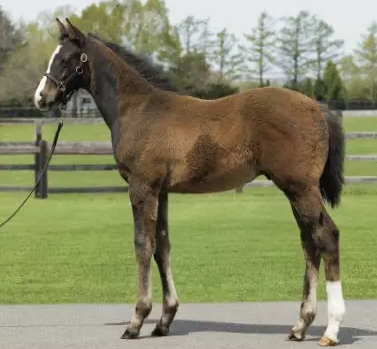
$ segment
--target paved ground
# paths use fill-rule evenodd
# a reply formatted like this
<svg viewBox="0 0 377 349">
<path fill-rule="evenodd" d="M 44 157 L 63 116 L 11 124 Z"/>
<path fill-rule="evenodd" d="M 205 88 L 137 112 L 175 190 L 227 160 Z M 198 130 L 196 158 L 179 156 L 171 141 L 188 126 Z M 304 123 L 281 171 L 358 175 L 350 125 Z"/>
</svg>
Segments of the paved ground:
<svg viewBox="0 0 377 349">
<path fill-rule="evenodd" d="M 119 339 L 132 313 L 133 305 L 76 305 L 38 306 L 0 306 L 0 349 L 60 349 L 64 348 L 85 349 L 118 349 L 122 348 L 155 349 L 177 349 L 182 348 L 205 349 L 236 349 L 248 348 L 252 349 L 319 348 L 318 340 L 323 332 L 326 321 L 326 304 L 321 302 L 318 309 L 319 313 L 315 322 L 312 326 L 305 342 L 299 343 L 286 342 L 285 338 L 296 318 L 299 303 L 246 303 L 224 304 L 182 304 L 172 327 L 170 337 L 156 338 L 149 336 L 162 307 L 156 303 L 149 319 L 144 325 L 140 339 L 128 341 Z M 347 314 L 340 335 L 342 347 L 358 348 L 377 348 L 377 301 L 347 301 Z"/>
</svg>

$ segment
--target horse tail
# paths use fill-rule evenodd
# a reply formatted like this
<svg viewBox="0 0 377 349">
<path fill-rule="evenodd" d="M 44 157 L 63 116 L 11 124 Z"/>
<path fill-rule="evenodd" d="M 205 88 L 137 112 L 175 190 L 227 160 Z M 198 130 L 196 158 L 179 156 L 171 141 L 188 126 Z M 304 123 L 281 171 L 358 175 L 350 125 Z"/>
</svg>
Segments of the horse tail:
<svg viewBox="0 0 377 349">
<path fill-rule="evenodd" d="M 327 121 L 329 133 L 329 144 L 328 157 L 322 174 L 320 178 L 320 190 L 324 201 L 330 204 L 332 208 L 337 207 L 340 203 L 341 196 L 344 184 L 344 171 L 345 149 L 345 134 L 342 125 L 337 116 L 332 113 L 328 110 L 323 110 Z"/>
</svg>

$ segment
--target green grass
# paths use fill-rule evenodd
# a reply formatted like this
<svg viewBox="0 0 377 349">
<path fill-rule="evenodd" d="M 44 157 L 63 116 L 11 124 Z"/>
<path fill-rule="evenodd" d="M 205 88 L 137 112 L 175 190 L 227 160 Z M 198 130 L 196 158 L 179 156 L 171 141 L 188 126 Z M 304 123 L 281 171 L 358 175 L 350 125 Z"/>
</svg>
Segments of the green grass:
<svg viewBox="0 0 377 349">
<path fill-rule="evenodd" d="M 349 132 L 354 132 L 373 131 L 377 131 L 377 117 L 345 117 L 343 119 L 343 125 L 346 131 Z M 376 115 L 377 116 L 377 112 Z"/>
<path fill-rule="evenodd" d="M 0 235 L 1 252 L 0 257 L 0 303 L 131 302 L 135 301 L 137 276 L 133 247 L 133 236 L 131 212 L 126 194 L 51 195 L 48 200 L 31 200 L 14 220 L 4 227 Z M 210 195 L 171 195 L 170 214 L 173 271 L 181 302 L 283 300 L 300 300 L 304 264 L 298 231 L 285 197 L 275 188 L 248 188 L 242 195 L 232 192 Z M 341 230 L 341 264 L 345 298 L 377 298 L 377 273 L 375 259 L 377 190 L 376 186 L 354 186 L 346 189 L 342 207 L 331 214 Z M 24 197 L 18 194 L 7 195 L 1 194 L 0 216 L 5 218 Z M 161 298 L 160 283 L 156 267 L 153 263 L 153 292 L 155 301 L 160 302 Z M 324 299 L 324 276 L 321 268 L 319 298 Z"/>
<path fill-rule="evenodd" d="M 59 140 L 64 141 L 110 141 L 110 135 L 106 125 L 104 124 L 64 124 L 59 137 Z M 0 125 L 0 141 L 4 142 L 33 141 L 34 137 L 34 125 L 30 124 L 24 124 L 10 125 L 6 124 L 4 125 Z M 54 136 L 58 124 L 44 124 L 42 130 L 44 139 L 51 142 Z"/>
<path fill-rule="evenodd" d="M 16 217 L 0 231 L 0 303 L 135 302 L 137 286 L 136 266 L 133 248 L 133 229 L 131 212 L 126 194 L 68 194 L 64 195 L 50 195 L 48 200 L 30 200 Z M 275 188 L 248 188 L 242 195 L 232 192 L 210 195 L 170 195 L 170 216 L 172 243 L 172 259 L 176 285 L 182 302 L 284 300 L 300 300 L 304 265 L 298 230 L 285 197 Z M 346 187 L 341 208 L 331 213 L 341 232 L 341 267 L 345 298 L 377 298 L 377 270 L 375 261 L 376 229 L 377 185 L 355 185 Z M 69 173 L 49 172 L 49 186 L 70 186 L 124 185 L 116 171 L 83 172 L 78 171 Z M 67 125 L 63 127 L 60 139 L 66 141 L 109 141 L 109 135 L 105 125 Z M 33 139 L 33 125 L 1 126 L 0 128 L 0 141 L 27 141 Z M 33 185 L 33 171 L 0 171 L 0 185 Z M 87 163 L 114 163 L 112 156 L 55 156 L 52 164 Z M 2 193 L 0 197 L 0 222 L 8 216 L 24 198 L 25 193 Z M 344 118 L 345 131 L 377 131 L 377 118 Z M 377 154 L 377 140 L 347 140 L 347 154 Z M 346 175 L 376 175 L 377 165 L 372 162 L 346 161 Z M 33 163 L 33 156 L 0 156 L 0 163 Z M 161 290 L 157 269 L 153 263 L 153 292 L 155 301 L 161 302 Z M 43 137 L 51 142 L 57 125 L 44 125 Z M 319 286 L 319 299 L 325 299 L 323 269 Z"/>
</svg>

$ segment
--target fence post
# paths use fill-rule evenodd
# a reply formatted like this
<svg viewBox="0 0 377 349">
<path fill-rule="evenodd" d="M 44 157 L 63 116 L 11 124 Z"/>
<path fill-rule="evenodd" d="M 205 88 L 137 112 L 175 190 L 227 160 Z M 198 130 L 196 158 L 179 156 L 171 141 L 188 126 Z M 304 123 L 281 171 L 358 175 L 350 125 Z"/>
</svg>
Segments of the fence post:
<svg viewBox="0 0 377 349">
<path fill-rule="evenodd" d="M 34 143 L 36 147 L 37 146 L 40 147 L 40 143 L 42 139 L 42 125 L 41 121 L 37 120 L 35 123 L 35 139 Z M 40 170 L 40 158 L 39 154 L 40 152 L 34 154 L 34 183 L 36 184 L 37 181 L 39 176 Z M 40 197 L 39 193 L 40 189 L 40 185 L 38 185 L 35 190 L 34 196 L 36 198 Z"/>
<path fill-rule="evenodd" d="M 37 120 L 35 124 L 35 145 L 39 147 L 39 152 L 34 155 L 34 183 L 36 183 L 47 161 L 48 152 L 47 151 L 47 142 L 42 139 L 42 121 Z M 35 191 L 35 198 L 47 198 L 48 192 L 47 171 L 46 171 Z"/>
<path fill-rule="evenodd" d="M 47 164 L 48 156 L 48 146 L 46 141 L 42 140 L 40 143 L 39 160 L 40 168 L 39 172 L 41 173 L 46 165 Z M 48 172 L 46 169 L 46 171 L 42 177 L 40 182 L 39 185 L 39 197 L 45 200 L 48 196 L 48 178 L 47 174 Z"/>
</svg>

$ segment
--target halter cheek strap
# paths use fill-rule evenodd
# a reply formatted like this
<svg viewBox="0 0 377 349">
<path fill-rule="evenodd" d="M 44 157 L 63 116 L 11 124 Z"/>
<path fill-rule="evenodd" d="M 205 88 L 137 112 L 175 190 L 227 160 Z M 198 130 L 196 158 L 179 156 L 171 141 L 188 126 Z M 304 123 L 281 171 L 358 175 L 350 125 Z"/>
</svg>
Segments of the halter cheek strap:
<svg viewBox="0 0 377 349">
<path fill-rule="evenodd" d="M 74 77 L 78 75 L 82 75 L 84 71 L 83 68 L 83 64 L 87 62 L 88 58 L 86 53 L 81 53 L 80 60 L 80 64 L 76 67 L 74 72 L 64 80 L 59 80 L 55 78 L 52 74 L 46 72 L 44 75 L 49 80 L 54 83 L 61 92 L 65 92 L 68 84 Z"/>
</svg>

